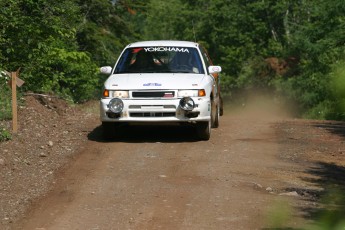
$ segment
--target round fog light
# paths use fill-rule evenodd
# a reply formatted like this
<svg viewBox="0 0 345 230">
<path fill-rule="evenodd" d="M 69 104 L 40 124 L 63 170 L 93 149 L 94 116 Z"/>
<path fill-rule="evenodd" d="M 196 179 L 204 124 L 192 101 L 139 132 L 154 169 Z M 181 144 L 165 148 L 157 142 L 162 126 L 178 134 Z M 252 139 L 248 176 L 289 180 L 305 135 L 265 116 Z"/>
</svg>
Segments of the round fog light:
<svg viewBox="0 0 345 230">
<path fill-rule="evenodd" d="M 195 105 L 195 103 L 193 99 L 189 97 L 185 97 L 181 99 L 179 104 L 182 109 L 186 111 L 190 111 L 194 109 Z"/>
<path fill-rule="evenodd" d="M 119 113 L 122 112 L 124 105 L 122 100 L 118 98 L 115 98 L 111 99 L 108 105 L 108 109 L 109 108 L 111 112 L 115 113 Z"/>
</svg>

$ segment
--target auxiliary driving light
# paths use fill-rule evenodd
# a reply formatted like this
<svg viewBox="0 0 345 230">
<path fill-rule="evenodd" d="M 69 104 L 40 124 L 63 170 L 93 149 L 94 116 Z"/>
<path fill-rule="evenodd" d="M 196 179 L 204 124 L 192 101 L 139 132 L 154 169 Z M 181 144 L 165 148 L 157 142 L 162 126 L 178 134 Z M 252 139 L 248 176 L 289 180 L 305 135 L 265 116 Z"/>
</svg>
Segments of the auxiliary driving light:
<svg viewBox="0 0 345 230">
<path fill-rule="evenodd" d="M 188 111 L 192 111 L 194 109 L 195 105 L 195 103 L 193 99 L 189 97 L 185 97 L 181 99 L 179 103 L 180 106 L 183 110 Z"/>
<path fill-rule="evenodd" d="M 115 98 L 111 99 L 108 105 L 108 109 L 109 108 L 111 112 L 115 113 L 119 113 L 122 112 L 124 105 L 122 100 L 118 98 Z"/>
</svg>

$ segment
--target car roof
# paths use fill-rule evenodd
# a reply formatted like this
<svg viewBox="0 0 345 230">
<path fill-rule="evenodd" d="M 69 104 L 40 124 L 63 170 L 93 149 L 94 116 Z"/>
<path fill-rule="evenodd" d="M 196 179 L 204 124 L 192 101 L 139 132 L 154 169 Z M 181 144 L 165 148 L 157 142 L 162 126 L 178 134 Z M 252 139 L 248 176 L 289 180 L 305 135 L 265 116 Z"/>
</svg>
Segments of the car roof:
<svg viewBox="0 0 345 230">
<path fill-rule="evenodd" d="M 130 47 L 142 47 L 159 46 L 161 47 L 164 46 L 189 47 L 197 47 L 200 45 L 197 43 L 188 41 L 184 41 L 166 40 L 154 40 L 152 41 L 142 41 L 133 43 L 128 45 L 127 48 Z"/>
</svg>

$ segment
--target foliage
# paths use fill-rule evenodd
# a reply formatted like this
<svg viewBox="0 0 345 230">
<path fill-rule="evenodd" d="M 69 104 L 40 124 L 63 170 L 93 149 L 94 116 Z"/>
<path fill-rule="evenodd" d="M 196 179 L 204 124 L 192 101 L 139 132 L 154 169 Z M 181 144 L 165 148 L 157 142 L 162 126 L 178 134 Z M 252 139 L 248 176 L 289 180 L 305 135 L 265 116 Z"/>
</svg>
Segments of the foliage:
<svg viewBox="0 0 345 230">
<path fill-rule="evenodd" d="M 27 68 L 25 73 L 27 82 L 25 88 L 36 91 L 53 93 L 53 92 L 66 98 L 77 102 L 84 101 L 93 97 L 95 92 L 94 86 L 97 85 L 98 80 L 96 77 L 97 66 L 93 63 L 88 55 L 84 52 L 70 51 L 58 48 L 48 49 L 44 54 L 42 53 L 34 57 L 40 57 L 35 60 L 38 65 L 34 68 Z M 42 52 L 38 50 L 37 52 Z"/>
<path fill-rule="evenodd" d="M 52 2 L 43 0 L 38 1 L 22 0 L 18 1 L 10 1 L 6 3 L 2 3 L 2 12 L 9 15 L 4 18 L 5 22 L 0 35 L 4 44 L 1 44 L 1 53 L 7 55 L 3 62 L 4 69 L 12 70 L 21 67 L 22 71 L 21 76 L 26 83 L 24 87 L 29 90 L 40 91 L 55 90 L 51 86 L 54 81 L 54 75 L 60 74 L 64 74 L 64 70 L 60 69 L 52 69 L 55 64 L 49 57 L 53 50 L 58 49 L 73 50 L 78 49 L 74 41 L 75 37 L 75 26 L 78 19 L 78 9 L 75 4 L 69 1 L 64 1 Z M 50 83 L 50 85 L 45 84 Z"/>
<path fill-rule="evenodd" d="M 183 13 L 182 5 L 179 0 L 162 1 L 158 0 L 151 0 L 147 5 L 147 11 L 145 21 L 145 25 L 143 31 L 143 36 L 144 40 L 169 40 L 173 39 L 177 36 L 175 35 L 177 31 L 175 26 L 179 21 L 181 13 Z"/>
<path fill-rule="evenodd" d="M 345 66 L 344 68 L 345 61 L 340 61 L 334 65 L 330 74 L 331 78 L 330 91 L 332 92 L 333 102 L 332 110 L 330 113 L 330 117 L 333 118 L 340 120 L 345 120 Z"/>
<path fill-rule="evenodd" d="M 7 130 L 5 129 L 1 129 L 1 126 L 0 129 L 0 142 L 2 142 L 7 141 L 12 139 L 12 137 L 11 133 Z"/>
<path fill-rule="evenodd" d="M 125 1 L 119 1 L 114 5 L 111 1 L 103 0 L 76 0 L 77 3 L 80 9 L 82 20 L 78 26 L 77 33 L 77 39 L 80 50 L 90 53 L 93 61 L 98 65 L 108 65 L 115 62 L 117 56 L 134 35 L 134 33 L 130 27 L 129 22 L 125 16 L 129 14 L 127 10 L 129 6 L 127 5 Z"/>
<path fill-rule="evenodd" d="M 11 118 L 12 114 L 11 108 L 12 110 L 11 103 L 11 90 L 8 84 L 9 82 L 9 78 L 10 78 L 4 71 L 0 69 L 0 120 L 3 120 Z"/>
<path fill-rule="evenodd" d="M 71 99 L 76 102 L 87 100 L 95 96 L 100 87 L 97 67 L 101 64 L 113 63 L 117 54 L 124 46 L 123 41 L 127 42 L 127 37 L 131 36 L 131 32 L 121 18 L 117 16 L 117 11 L 122 12 L 123 8 L 113 5 L 109 0 L 85 1 L 70 1 L 66 0 L 58 1 L 40 0 L 36 1 L 28 0 L 11 0 L 7 1 L 0 1 L 0 48 L 0 66 L 10 71 L 15 70 L 21 67 L 21 78 L 26 82 L 23 86 L 24 90 L 40 92 L 55 93 Z"/>
<path fill-rule="evenodd" d="M 290 44 L 286 52 L 292 56 L 298 57 L 299 61 L 297 74 L 286 80 L 283 84 L 289 84 L 293 86 L 284 92 L 295 99 L 301 106 L 301 110 L 310 118 L 325 119 L 337 119 L 334 104 L 334 96 L 331 85 L 332 80 L 331 73 L 333 64 L 344 58 L 344 53 L 343 49 L 345 38 L 343 30 L 345 19 L 343 12 L 345 12 L 345 4 L 334 0 L 327 1 L 317 1 L 312 3 L 302 2 L 303 7 L 298 20 L 295 20 L 299 23 L 291 26 Z"/>
<path fill-rule="evenodd" d="M 270 227 L 266 229 L 284 229 L 284 228 L 286 224 L 292 217 L 293 210 L 292 209 L 286 201 L 276 199 L 269 207 L 265 216 L 266 216 L 266 224 Z"/>
<path fill-rule="evenodd" d="M 342 191 L 340 189 L 339 191 L 333 190 L 323 198 L 323 203 L 325 203 L 327 208 L 326 208 L 318 213 L 318 219 L 315 225 L 311 228 L 309 229 L 317 230 L 332 229 L 337 230 L 341 230 L 345 228 L 345 213 L 344 215 L 345 208 L 344 210 L 345 204 L 345 198 Z"/>
</svg>

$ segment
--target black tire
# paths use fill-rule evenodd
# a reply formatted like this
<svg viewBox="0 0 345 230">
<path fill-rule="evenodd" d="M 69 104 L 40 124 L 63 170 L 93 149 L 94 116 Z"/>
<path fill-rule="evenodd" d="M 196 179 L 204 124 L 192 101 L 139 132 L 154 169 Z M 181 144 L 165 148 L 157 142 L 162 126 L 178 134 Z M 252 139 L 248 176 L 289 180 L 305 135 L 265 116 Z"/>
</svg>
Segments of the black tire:
<svg viewBox="0 0 345 230">
<path fill-rule="evenodd" d="M 202 140 L 209 140 L 211 135 L 211 121 L 207 122 L 198 122 L 196 125 L 197 134 L 199 139 Z"/>
<path fill-rule="evenodd" d="M 213 121 L 212 124 L 212 128 L 218 128 L 219 126 L 219 113 L 220 115 L 219 110 L 219 106 L 216 107 L 216 112 L 212 120 Z"/>
<path fill-rule="evenodd" d="M 119 136 L 119 131 L 117 129 L 118 125 L 116 123 L 112 122 L 102 122 L 103 136 L 104 139 L 107 140 L 111 140 Z"/>
<path fill-rule="evenodd" d="M 219 115 L 222 116 L 223 116 L 224 111 L 222 110 L 224 110 L 223 107 L 223 99 L 220 95 L 220 104 Z"/>
<path fill-rule="evenodd" d="M 219 126 L 219 104 L 217 105 L 216 106 L 214 102 L 212 102 L 211 109 L 211 128 L 218 128 Z"/>
</svg>

